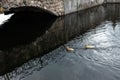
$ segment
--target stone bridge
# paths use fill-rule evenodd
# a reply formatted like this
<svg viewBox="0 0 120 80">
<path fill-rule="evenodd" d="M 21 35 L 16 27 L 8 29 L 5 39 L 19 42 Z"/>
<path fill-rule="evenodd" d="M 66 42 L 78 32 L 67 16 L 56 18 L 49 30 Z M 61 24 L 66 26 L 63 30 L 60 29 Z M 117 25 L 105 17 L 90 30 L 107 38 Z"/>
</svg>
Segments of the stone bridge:
<svg viewBox="0 0 120 80">
<path fill-rule="evenodd" d="M 1 2 L 2 7 L 7 10 L 9 10 L 11 8 L 27 6 L 31 6 L 38 7 L 42 9 L 46 10 L 52 13 L 57 16 L 65 15 L 70 13 L 78 11 L 84 9 L 92 7 L 98 5 L 102 4 L 106 2 L 120 2 L 120 0 L 0 0 Z"/>
</svg>

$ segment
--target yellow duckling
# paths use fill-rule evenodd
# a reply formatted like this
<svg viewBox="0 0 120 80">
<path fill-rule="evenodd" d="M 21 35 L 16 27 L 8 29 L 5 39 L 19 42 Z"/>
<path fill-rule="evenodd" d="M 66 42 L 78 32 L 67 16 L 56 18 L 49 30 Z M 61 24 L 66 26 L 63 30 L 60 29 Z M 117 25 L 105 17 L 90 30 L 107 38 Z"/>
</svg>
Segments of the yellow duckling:
<svg viewBox="0 0 120 80">
<path fill-rule="evenodd" d="M 96 47 L 92 45 L 85 45 L 85 48 L 88 49 L 94 49 Z"/>
<path fill-rule="evenodd" d="M 70 46 L 66 46 L 66 50 L 69 51 L 74 51 L 74 49 L 69 47 Z"/>
</svg>

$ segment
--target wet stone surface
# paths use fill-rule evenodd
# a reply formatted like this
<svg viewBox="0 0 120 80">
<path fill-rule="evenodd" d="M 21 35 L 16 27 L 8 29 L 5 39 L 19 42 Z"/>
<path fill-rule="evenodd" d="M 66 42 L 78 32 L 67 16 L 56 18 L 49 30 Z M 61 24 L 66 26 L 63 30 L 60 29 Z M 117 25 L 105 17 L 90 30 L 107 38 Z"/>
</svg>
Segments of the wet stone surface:
<svg viewBox="0 0 120 80">
<path fill-rule="evenodd" d="M 11 17 L 10 21 L 9 19 L 7 24 L 6 23 L 4 23 L 1 25 L 0 33 L 2 33 L 0 35 L 2 37 L 0 41 L 1 41 L 0 44 L 3 46 L 0 46 L 1 52 L 0 52 L 0 65 L 2 65 L 2 66 L 0 66 L 0 73 L 1 73 L 0 80 L 120 80 L 120 7 L 119 4 L 108 4 L 108 5 L 100 6 L 95 8 L 91 8 L 91 9 L 84 11 L 75 14 L 68 15 L 64 17 L 61 17 L 61 18 L 55 19 L 50 22 L 48 21 L 47 24 L 49 23 L 49 26 L 48 25 L 41 24 L 39 22 L 33 22 L 34 23 L 34 25 L 32 25 L 30 24 L 30 21 L 24 23 L 24 24 L 22 24 L 23 22 L 21 21 L 19 23 L 20 17 L 16 15 L 13 15 L 14 17 Z M 24 31 L 24 37 L 19 37 L 24 39 L 21 39 L 19 43 L 19 39 L 17 43 L 14 43 L 15 42 L 14 39 L 18 40 L 14 36 L 18 36 L 18 33 L 17 32 L 14 32 L 14 31 L 20 31 L 16 29 L 15 30 L 16 26 L 18 26 L 17 28 L 19 28 L 23 32 Z M 86 50 L 85 45 L 91 45 L 91 46 L 94 46 L 94 48 L 91 49 L 88 49 L 88 48 Z M 75 49 L 73 51 L 68 51 L 66 50 L 66 46 L 67 46 L 73 49 Z M 26 30 L 25 31 L 23 30 L 25 26 L 29 26 L 31 28 L 31 30 L 27 30 L 28 28 L 25 28 Z M 15 20 L 17 24 L 20 24 L 21 23 L 21 26 L 15 25 L 14 21 L 12 22 L 12 20 Z M 17 33 L 16 35 L 10 34 L 12 32 L 9 30 L 14 29 L 14 31 L 12 33 Z M 9 40 L 4 40 L 4 39 L 10 39 L 10 40 L 12 43 L 11 44 L 8 44 L 9 43 Z M 33 16 L 33 18 L 31 17 L 32 19 L 37 19 L 38 15 L 37 15 L 37 17 Z M 41 26 L 42 28 L 35 27 L 34 29 L 33 26 Z M 47 28 L 46 29 L 43 29 L 43 26 L 47 26 Z M 33 55 L 35 57 L 39 55 L 39 57 L 32 59 L 33 58 Z M 43 56 L 40 55 L 44 53 L 48 53 Z M 42 31 L 42 33 L 39 32 L 39 30 L 43 29 Z M 12 27 L 10 29 L 8 27 L 10 27 L 12 24 L 13 28 Z M 24 38 L 29 35 L 29 38 L 27 37 L 28 39 Z M 23 35 L 22 33 L 19 34 L 19 36 Z M 30 34 L 31 32 L 28 31 L 32 31 L 32 34 Z M 19 27 L 24 26 L 22 28 Z M 10 34 L 9 37 L 7 35 Z M 31 36 L 35 36 L 35 37 L 31 37 Z M 13 38 L 13 39 L 10 39 L 10 38 Z M 35 23 L 37 24 L 35 25 Z M 34 31 L 32 31 L 33 29 Z M 29 32 L 29 34 L 27 34 Z M 35 36 L 36 34 L 37 36 Z M 31 39 L 31 41 L 29 41 Z M 6 45 L 5 47 L 4 45 Z M 8 47 L 7 45 L 9 45 Z M 32 59 L 31 61 L 30 59 Z M 19 67 L 17 67 L 18 65 Z M 45 52 L 48 51 L 48 52 Z M 18 20 L 18 22 L 17 21 Z M 3 44 L 4 43 L 4 45 Z"/>
</svg>

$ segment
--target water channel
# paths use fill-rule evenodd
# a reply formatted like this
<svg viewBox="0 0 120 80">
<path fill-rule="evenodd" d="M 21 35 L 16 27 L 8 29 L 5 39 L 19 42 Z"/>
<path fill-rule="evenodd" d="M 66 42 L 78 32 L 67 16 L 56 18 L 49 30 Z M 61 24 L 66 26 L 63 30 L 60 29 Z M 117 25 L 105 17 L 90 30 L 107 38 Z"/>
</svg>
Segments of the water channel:
<svg viewBox="0 0 120 80">
<path fill-rule="evenodd" d="M 120 4 L 107 4 L 105 5 L 99 6 L 81 11 L 80 12 L 57 18 L 53 17 L 47 18 L 41 18 L 40 14 L 29 13 L 23 14 L 14 14 L 6 15 L 0 14 L 0 80 L 120 80 L 120 61 L 119 63 L 120 57 L 120 21 Z M 93 49 L 85 49 L 85 45 L 89 45 L 87 44 L 92 45 L 96 47 Z M 74 49 L 74 51 L 68 51 L 66 50 L 66 46 L 68 46 Z"/>
</svg>

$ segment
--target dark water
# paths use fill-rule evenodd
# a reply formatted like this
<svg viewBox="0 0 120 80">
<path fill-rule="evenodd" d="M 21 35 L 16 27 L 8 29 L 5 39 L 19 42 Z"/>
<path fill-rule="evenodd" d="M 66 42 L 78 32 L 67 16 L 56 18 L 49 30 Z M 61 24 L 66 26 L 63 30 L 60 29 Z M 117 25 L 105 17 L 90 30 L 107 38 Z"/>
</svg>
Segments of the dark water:
<svg viewBox="0 0 120 80">
<path fill-rule="evenodd" d="M 43 18 L 38 14 L 16 14 L 14 15 L 9 19 L 5 22 L 1 24 L 0 29 L 0 80 L 120 80 L 120 45 L 120 8 L 119 4 L 109 4 L 105 5 L 83 11 L 63 17 L 57 18 L 51 17 L 47 19 Z M 86 49 L 84 48 L 86 44 L 90 44 L 96 47 L 93 49 Z M 73 52 L 67 52 L 65 46 L 69 46 L 75 49 Z M 8 16 L 1 15 L 0 17 L 7 19 L 10 15 Z M 3 19 L 0 18 L 2 21 Z"/>
</svg>

